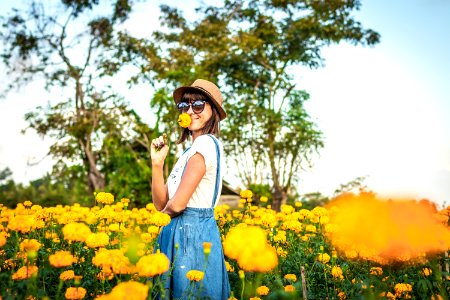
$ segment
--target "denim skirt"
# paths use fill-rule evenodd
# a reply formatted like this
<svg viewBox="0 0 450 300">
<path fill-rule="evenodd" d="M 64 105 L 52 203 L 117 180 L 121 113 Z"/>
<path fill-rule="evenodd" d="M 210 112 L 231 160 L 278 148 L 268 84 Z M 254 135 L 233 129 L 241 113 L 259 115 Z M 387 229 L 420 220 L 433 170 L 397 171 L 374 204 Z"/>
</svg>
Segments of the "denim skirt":
<svg viewBox="0 0 450 300">
<path fill-rule="evenodd" d="M 174 217 L 168 225 L 163 228 L 158 238 L 158 245 L 161 252 L 167 255 L 171 263 L 171 269 L 163 275 L 163 280 L 165 281 L 166 299 L 198 299 L 227 300 L 230 295 L 230 286 L 224 259 L 223 249 L 219 231 L 214 215 L 214 208 L 192 208 L 188 207 L 178 216 Z M 203 280 L 192 285 L 186 275 L 189 270 L 197 270 L 205 272 Z M 211 251 L 206 261 L 203 246 L 204 241 L 212 243 Z"/>
</svg>

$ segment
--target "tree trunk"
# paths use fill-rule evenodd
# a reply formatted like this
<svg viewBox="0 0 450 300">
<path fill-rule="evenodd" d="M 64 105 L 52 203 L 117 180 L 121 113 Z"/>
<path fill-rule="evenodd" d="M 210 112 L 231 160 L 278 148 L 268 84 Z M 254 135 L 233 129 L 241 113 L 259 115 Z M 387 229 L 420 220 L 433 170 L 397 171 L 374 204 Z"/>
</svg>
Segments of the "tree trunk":
<svg viewBox="0 0 450 300">
<path fill-rule="evenodd" d="M 105 179 L 98 169 L 96 165 L 96 160 L 88 140 L 86 144 L 79 138 L 79 142 L 83 150 L 85 159 L 83 160 L 88 170 L 87 179 L 90 193 L 98 191 L 104 191 L 105 185 Z"/>
<path fill-rule="evenodd" d="M 286 204 L 287 200 L 287 193 L 280 187 L 274 187 L 274 191 L 272 194 L 272 209 L 276 210 L 274 211 L 279 211 L 281 210 L 281 206 L 282 204 Z"/>
</svg>

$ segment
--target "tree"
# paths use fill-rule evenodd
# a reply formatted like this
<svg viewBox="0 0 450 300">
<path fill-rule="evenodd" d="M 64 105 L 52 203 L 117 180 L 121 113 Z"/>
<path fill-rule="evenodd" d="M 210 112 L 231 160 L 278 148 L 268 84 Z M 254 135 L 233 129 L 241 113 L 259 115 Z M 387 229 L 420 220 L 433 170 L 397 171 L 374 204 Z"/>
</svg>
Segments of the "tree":
<svg viewBox="0 0 450 300">
<path fill-rule="evenodd" d="M 299 178 L 299 171 L 311 163 L 312 154 L 318 151 L 323 145 L 322 134 L 311 120 L 303 105 L 310 95 L 298 88 L 294 80 L 295 66 L 319 67 L 324 63 L 320 50 L 328 45 L 344 41 L 355 44 L 374 45 L 379 41 L 379 34 L 363 27 L 352 15 L 353 11 L 359 9 L 361 1 L 353 1 L 261 0 L 226 0 L 221 7 L 208 6 L 197 8 L 198 16 L 194 21 L 188 21 L 179 10 L 163 5 L 161 20 L 166 30 L 154 32 L 152 41 L 138 40 L 123 36 L 120 49 L 131 49 L 140 71 L 133 79 L 142 78 L 163 82 L 168 86 L 191 83 L 195 78 L 203 78 L 218 82 L 226 96 L 225 106 L 229 116 L 226 120 L 223 134 L 227 153 L 234 158 L 241 178 L 247 185 L 268 180 L 272 187 L 274 209 L 278 209 Z"/>
<path fill-rule="evenodd" d="M 113 130 L 116 136 L 131 136 L 129 129 L 124 126 L 128 122 L 135 122 L 135 128 L 143 127 L 138 118 L 133 118 L 125 101 L 111 90 L 105 82 L 105 76 L 112 74 L 111 69 L 106 67 L 112 51 L 111 46 L 115 36 L 115 28 L 128 18 L 131 8 L 129 0 L 111 1 L 111 7 L 101 7 L 97 11 L 109 11 L 108 15 L 98 14 L 91 19 L 87 18 L 100 3 L 96 0 L 62 0 L 55 13 L 49 13 L 43 3 L 32 2 L 28 11 L 13 10 L 12 15 L 2 19 L 3 29 L 0 36 L 5 45 L 1 56 L 11 79 L 10 84 L 6 91 L 39 78 L 44 79 L 47 91 L 54 91 L 55 87 L 71 91 L 72 96 L 47 107 L 38 106 L 35 112 L 30 112 L 26 116 L 31 128 L 41 135 L 54 137 L 56 141 L 48 152 L 64 164 L 82 162 L 90 192 L 104 190 L 107 185 L 103 168 L 106 163 L 102 161 L 103 139 L 110 138 Z M 149 131 L 136 133 L 145 136 Z"/>
</svg>

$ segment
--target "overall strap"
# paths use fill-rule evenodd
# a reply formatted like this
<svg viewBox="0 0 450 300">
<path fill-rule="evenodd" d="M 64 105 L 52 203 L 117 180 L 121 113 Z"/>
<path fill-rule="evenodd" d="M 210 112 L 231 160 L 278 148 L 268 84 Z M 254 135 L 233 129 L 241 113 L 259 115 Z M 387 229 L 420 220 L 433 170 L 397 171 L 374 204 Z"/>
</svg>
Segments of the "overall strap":
<svg viewBox="0 0 450 300">
<path fill-rule="evenodd" d="M 183 176 L 187 165 L 187 160 L 186 158 L 186 163 L 185 163 L 183 171 L 181 176 Z M 181 156 L 182 156 L 192 147 L 188 147 L 182 154 Z"/>
<path fill-rule="evenodd" d="M 216 178 L 214 194 L 212 204 L 212 206 L 210 207 L 214 208 L 216 200 L 217 200 L 218 193 L 220 181 L 220 152 L 218 142 L 216 138 L 213 135 L 209 134 L 208 134 L 213 140 L 215 144 L 216 150 L 217 163 L 216 172 Z"/>
</svg>

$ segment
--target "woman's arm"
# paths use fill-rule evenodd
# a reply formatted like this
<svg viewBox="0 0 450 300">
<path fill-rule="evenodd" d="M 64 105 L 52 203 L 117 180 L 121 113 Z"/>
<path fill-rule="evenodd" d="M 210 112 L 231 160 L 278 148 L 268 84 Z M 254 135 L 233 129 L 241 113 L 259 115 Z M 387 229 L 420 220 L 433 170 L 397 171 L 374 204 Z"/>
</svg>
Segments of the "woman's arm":
<svg viewBox="0 0 450 300">
<path fill-rule="evenodd" d="M 188 160 L 186 168 L 181 180 L 180 184 L 175 194 L 172 199 L 168 200 L 167 204 L 162 211 L 163 212 L 168 214 L 172 217 L 177 215 L 181 213 L 186 207 L 189 201 L 195 190 L 198 186 L 201 180 L 206 173 L 206 168 L 204 156 L 197 152 Z"/>
<path fill-rule="evenodd" d="M 157 210 L 160 211 L 165 207 L 168 201 L 168 191 L 167 187 L 164 182 L 164 177 L 163 173 L 164 161 L 167 155 L 169 148 L 166 144 L 159 151 L 155 149 L 161 144 L 165 144 L 162 136 L 157 138 L 152 141 L 151 148 L 152 172 L 152 200 Z"/>
</svg>

